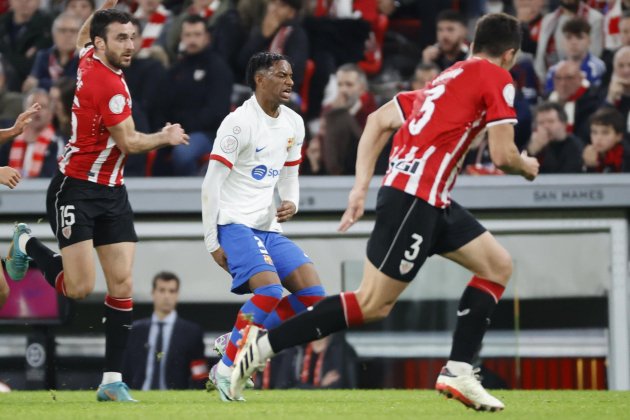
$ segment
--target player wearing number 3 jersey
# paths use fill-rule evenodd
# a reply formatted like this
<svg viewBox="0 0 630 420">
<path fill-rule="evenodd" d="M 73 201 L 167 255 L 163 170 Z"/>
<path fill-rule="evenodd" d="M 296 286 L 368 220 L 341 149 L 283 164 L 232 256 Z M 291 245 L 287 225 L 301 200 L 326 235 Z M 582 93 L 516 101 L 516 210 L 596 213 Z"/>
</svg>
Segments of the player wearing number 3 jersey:
<svg viewBox="0 0 630 420">
<path fill-rule="evenodd" d="M 517 20 L 505 14 L 489 14 L 479 20 L 473 44 L 473 56 L 447 69 L 422 90 L 401 94 L 369 116 L 358 150 L 355 184 L 350 194 L 348 207 L 341 220 L 340 231 L 345 231 L 363 215 L 365 198 L 376 160 L 391 134 L 396 130 L 387 172 L 377 198 L 375 226 L 368 243 L 362 282 L 358 290 L 324 299 L 310 311 L 298 315 L 269 332 L 250 327 L 236 359 L 232 382 L 232 396 L 240 395 L 244 379 L 269 358 L 283 349 L 353 326 L 382 319 L 388 315 L 399 296 L 414 278 L 428 256 L 438 253 L 475 273 L 460 299 L 451 354 L 436 383 L 438 391 L 478 410 L 501 410 L 505 405 L 482 387 L 471 365 L 473 356 L 479 349 L 491 315 L 511 275 L 512 263 L 510 255 L 498 242 L 469 212 L 450 199 L 449 195 L 464 157 L 475 137 L 487 128 L 491 155 L 496 166 L 532 181 L 538 173 L 538 161 L 519 153 L 514 143 L 513 124 L 517 123 L 513 106 L 514 88 L 508 70 L 513 64 L 520 45 L 520 28 Z"/>
<path fill-rule="evenodd" d="M 101 9 L 86 21 L 79 34 L 77 47 L 81 49 L 76 89 L 72 111 L 72 136 L 59 163 L 59 172 L 52 180 L 47 193 L 47 211 L 50 224 L 58 242 L 61 255 L 55 253 L 30 234 L 27 224 L 17 224 L 6 264 L 8 273 L 13 280 L 21 280 L 28 267 L 28 257 L 32 258 L 43 272 L 46 279 L 59 293 L 71 298 L 80 299 L 90 294 L 94 287 L 95 271 L 93 252 L 95 247 L 105 276 L 108 293 L 105 298 L 104 322 L 106 342 L 104 375 L 96 395 L 99 401 L 133 401 L 122 379 L 123 356 L 132 322 L 132 266 L 137 239 L 133 222 L 133 215 L 124 184 L 123 172 L 126 155 L 130 153 L 142 153 L 167 145 L 187 144 L 188 137 L 178 124 L 165 126 L 161 132 L 149 135 L 136 132 L 131 113 L 131 99 L 121 69 L 130 65 L 134 47 L 135 28 L 130 14 L 113 9 L 117 0 L 106 0 Z"/>
</svg>

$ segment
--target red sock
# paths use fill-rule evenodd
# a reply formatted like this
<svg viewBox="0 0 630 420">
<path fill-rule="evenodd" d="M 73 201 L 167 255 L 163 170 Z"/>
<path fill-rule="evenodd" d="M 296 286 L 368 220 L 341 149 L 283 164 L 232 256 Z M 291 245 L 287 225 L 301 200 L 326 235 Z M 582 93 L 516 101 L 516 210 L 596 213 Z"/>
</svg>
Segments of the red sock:
<svg viewBox="0 0 630 420">
<path fill-rule="evenodd" d="M 64 282 L 64 273 L 62 270 L 57 276 L 55 280 L 55 288 L 58 293 L 64 296 L 68 296 L 67 295 Z"/>
<path fill-rule="evenodd" d="M 342 306 L 344 311 L 344 315 L 346 322 L 347 326 L 350 327 L 358 325 L 362 325 L 364 322 L 363 315 L 358 301 L 354 292 L 344 292 L 340 294 Z"/>
<path fill-rule="evenodd" d="M 495 303 L 497 304 L 505 290 L 505 286 L 500 284 L 477 276 L 473 276 L 473 277 L 467 286 L 473 287 L 489 294 L 494 298 Z"/>
</svg>

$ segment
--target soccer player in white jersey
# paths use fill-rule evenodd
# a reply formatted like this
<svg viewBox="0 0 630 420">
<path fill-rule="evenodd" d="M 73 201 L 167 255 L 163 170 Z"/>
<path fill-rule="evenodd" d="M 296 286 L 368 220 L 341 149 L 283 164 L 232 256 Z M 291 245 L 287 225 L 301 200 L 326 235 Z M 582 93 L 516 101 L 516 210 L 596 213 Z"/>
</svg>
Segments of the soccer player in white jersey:
<svg viewBox="0 0 630 420">
<path fill-rule="evenodd" d="M 325 293 L 311 260 L 300 248 L 281 234 L 280 223 L 290 220 L 297 211 L 299 200 L 298 170 L 301 159 L 301 149 L 305 133 L 303 120 L 298 114 L 282 104 L 289 101 L 293 86 L 291 66 L 284 55 L 262 52 L 250 57 L 247 69 L 247 81 L 255 94 L 224 119 L 217 133 L 202 190 L 202 207 L 206 247 L 216 262 L 233 276 L 231 291 L 237 294 L 253 293 L 252 297 L 241 307 L 221 361 L 211 370 L 210 379 L 217 389 L 223 402 L 233 400 L 229 395 L 230 378 L 241 330 L 249 323 L 269 329 L 322 299 Z M 274 205 L 274 192 L 276 185 L 281 201 L 279 208 Z M 292 293 L 283 298 L 283 286 Z"/>
<path fill-rule="evenodd" d="M 85 21 L 78 35 L 77 48 L 81 49 L 76 89 L 72 111 L 72 135 L 59 162 L 59 171 L 52 179 L 47 192 L 46 203 L 48 219 L 59 245 L 60 252 L 56 253 L 30 234 L 30 228 L 24 223 L 17 224 L 6 262 L 7 273 L 15 281 L 22 280 L 29 266 L 28 257 L 33 259 L 50 285 L 63 295 L 75 299 L 85 298 L 92 292 L 96 278 L 94 256 L 94 248 L 100 260 L 107 285 L 103 322 L 105 335 L 105 363 L 102 381 L 97 391 L 97 401 L 135 402 L 122 379 L 123 359 L 133 316 L 132 283 L 132 267 L 137 239 L 133 221 L 133 212 L 128 199 L 123 174 L 127 153 L 142 153 L 169 145 L 188 144 L 188 136 L 179 124 L 167 124 L 159 133 L 145 134 L 137 132 L 131 114 L 131 100 L 122 70 L 130 65 L 134 49 L 135 28 L 128 13 L 115 9 L 117 0 L 106 0 L 98 11 Z"/>
<path fill-rule="evenodd" d="M 476 376 L 471 363 L 480 346 L 491 316 L 512 273 L 512 261 L 508 252 L 468 211 L 451 199 L 450 194 L 467 151 L 475 137 L 487 128 L 491 159 L 501 169 L 532 181 L 538 174 L 539 164 L 535 158 L 520 155 L 515 145 L 513 124 L 517 123 L 514 105 L 514 86 L 509 71 L 520 47 L 521 31 L 518 20 L 506 14 L 488 14 L 478 21 L 473 48 L 473 56 L 452 66 L 420 90 L 402 93 L 370 115 L 359 144 L 355 182 L 339 230 L 344 232 L 363 215 L 365 199 L 377 158 L 391 135 L 395 131 L 389 162 L 390 166 L 377 197 L 375 225 L 368 243 L 362 283 L 357 290 L 326 298 L 312 308 L 268 332 L 260 331 L 254 325 L 246 330 L 243 349 L 238 353 L 231 383 L 231 395 L 239 397 L 246 379 L 270 357 L 282 350 L 354 326 L 382 319 L 388 315 L 400 295 L 414 278 L 429 255 L 439 254 L 474 272 L 460 299 L 451 353 L 436 382 L 436 390 L 477 410 L 502 411 L 504 404 L 485 390 Z"/>
</svg>

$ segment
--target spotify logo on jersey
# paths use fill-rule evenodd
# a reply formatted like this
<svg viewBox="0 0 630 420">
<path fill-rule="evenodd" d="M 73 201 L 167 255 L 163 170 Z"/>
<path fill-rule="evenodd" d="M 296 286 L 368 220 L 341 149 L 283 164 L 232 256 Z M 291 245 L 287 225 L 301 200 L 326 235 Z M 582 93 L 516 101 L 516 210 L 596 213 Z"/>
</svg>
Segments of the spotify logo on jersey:
<svg viewBox="0 0 630 420">
<path fill-rule="evenodd" d="M 252 170 L 251 174 L 254 179 L 259 180 L 263 179 L 266 176 L 267 172 L 267 167 L 264 165 L 259 165 L 252 169 Z"/>
</svg>

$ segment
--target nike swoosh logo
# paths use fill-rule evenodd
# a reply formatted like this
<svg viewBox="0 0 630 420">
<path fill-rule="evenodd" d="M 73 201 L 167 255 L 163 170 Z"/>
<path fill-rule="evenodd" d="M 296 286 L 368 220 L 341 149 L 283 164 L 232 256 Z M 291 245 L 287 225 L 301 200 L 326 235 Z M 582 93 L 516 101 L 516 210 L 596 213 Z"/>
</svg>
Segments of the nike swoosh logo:
<svg viewBox="0 0 630 420">
<path fill-rule="evenodd" d="M 255 151 L 257 153 L 265 149 L 267 146 L 265 146 L 261 148 L 256 148 Z"/>
<path fill-rule="evenodd" d="M 457 316 L 462 317 L 460 316 L 464 316 L 470 313 L 470 309 L 468 308 L 461 311 L 458 310 L 457 312 Z"/>
</svg>

